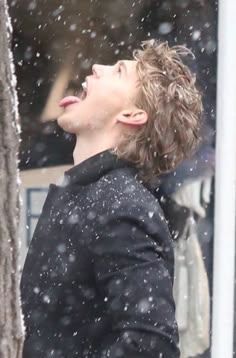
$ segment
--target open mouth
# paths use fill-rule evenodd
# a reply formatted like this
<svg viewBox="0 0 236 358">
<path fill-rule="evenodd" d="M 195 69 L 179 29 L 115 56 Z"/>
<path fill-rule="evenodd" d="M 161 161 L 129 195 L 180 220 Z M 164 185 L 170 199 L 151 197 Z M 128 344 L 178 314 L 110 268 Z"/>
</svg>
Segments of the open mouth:
<svg viewBox="0 0 236 358">
<path fill-rule="evenodd" d="M 80 100 L 83 101 L 87 96 L 87 82 L 83 82 L 82 85 L 82 90 L 83 88 L 81 95 L 80 96 Z"/>
<path fill-rule="evenodd" d="M 83 82 L 82 85 L 82 93 L 78 96 L 67 96 L 65 97 L 59 102 L 59 106 L 65 108 L 70 105 L 76 103 L 80 103 L 80 102 L 85 100 L 87 96 L 87 82 Z"/>
</svg>

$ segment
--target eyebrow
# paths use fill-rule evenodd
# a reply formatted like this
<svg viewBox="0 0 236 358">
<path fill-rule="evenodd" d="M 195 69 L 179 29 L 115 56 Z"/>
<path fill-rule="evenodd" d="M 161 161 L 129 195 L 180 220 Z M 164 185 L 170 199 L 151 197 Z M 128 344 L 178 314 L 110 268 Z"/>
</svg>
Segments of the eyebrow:
<svg viewBox="0 0 236 358">
<path fill-rule="evenodd" d="M 119 61 L 118 64 L 123 67 L 124 70 L 126 75 L 127 75 L 128 71 L 127 72 L 127 67 L 124 62 L 125 61 Z"/>
</svg>

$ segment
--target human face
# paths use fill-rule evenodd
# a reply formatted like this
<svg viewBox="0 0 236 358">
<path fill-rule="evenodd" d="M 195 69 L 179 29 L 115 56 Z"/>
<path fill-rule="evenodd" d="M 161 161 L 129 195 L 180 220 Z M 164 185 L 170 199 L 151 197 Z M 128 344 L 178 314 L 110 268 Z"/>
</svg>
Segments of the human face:
<svg viewBox="0 0 236 358">
<path fill-rule="evenodd" d="M 103 131 L 107 129 L 112 129 L 117 124 L 119 115 L 123 112 L 130 110 L 134 107 L 134 103 L 138 90 L 138 77 L 136 71 L 136 61 L 132 60 L 119 61 L 113 66 L 106 65 L 101 65 L 95 64 L 92 68 L 92 74 L 86 78 L 86 88 L 83 92 L 80 98 L 72 96 L 66 97 L 60 102 L 60 106 L 64 107 L 64 111 L 58 119 L 58 123 L 65 131 L 76 134 L 80 134 L 86 131 Z"/>
</svg>

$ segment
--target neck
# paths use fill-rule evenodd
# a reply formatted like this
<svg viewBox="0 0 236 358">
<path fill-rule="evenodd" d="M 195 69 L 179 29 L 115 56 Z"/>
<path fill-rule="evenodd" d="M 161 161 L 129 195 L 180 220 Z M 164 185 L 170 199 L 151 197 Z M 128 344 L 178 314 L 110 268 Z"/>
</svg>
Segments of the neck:
<svg viewBox="0 0 236 358">
<path fill-rule="evenodd" d="M 107 138 L 107 135 L 102 137 L 100 136 L 95 138 L 93 137 L 89 138 L 85 138 L 82 136 L 77 136 L 76 139 L 76 144 L 73 153 L 74 165 L 77 165 L 95 155 L 102 152 L 103 151 L 113 148 L 117 145 L 117 141 L 112 138 L 113 137 Z"/>
</svg>

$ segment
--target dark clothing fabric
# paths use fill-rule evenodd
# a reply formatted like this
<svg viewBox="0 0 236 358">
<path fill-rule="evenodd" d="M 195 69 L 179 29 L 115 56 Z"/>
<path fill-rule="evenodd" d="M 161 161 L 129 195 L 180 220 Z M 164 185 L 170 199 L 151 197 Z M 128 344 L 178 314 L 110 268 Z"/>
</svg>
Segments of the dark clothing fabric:
<svg viewBox="0 0 236 358">
<path fill-rule="evenodd" d="M 26 258 L 21 281 L 22 302 L 27 332 L 24 348 L 23 358 L 43 358 L 47 357 L 66 358 L 78 357 L 83 358 L 179 358 L 177 325 L 175 319 L 175 307 L 172 294 L 173 274 L 173 253 L 172 244 L 168 228 L 158 201 L 138 178 L 137 171 L 129 162 L 119 159 L 107 150 L 85 161 L 66 172 L 61 186 L 51 185 Z"/>
</svg>

